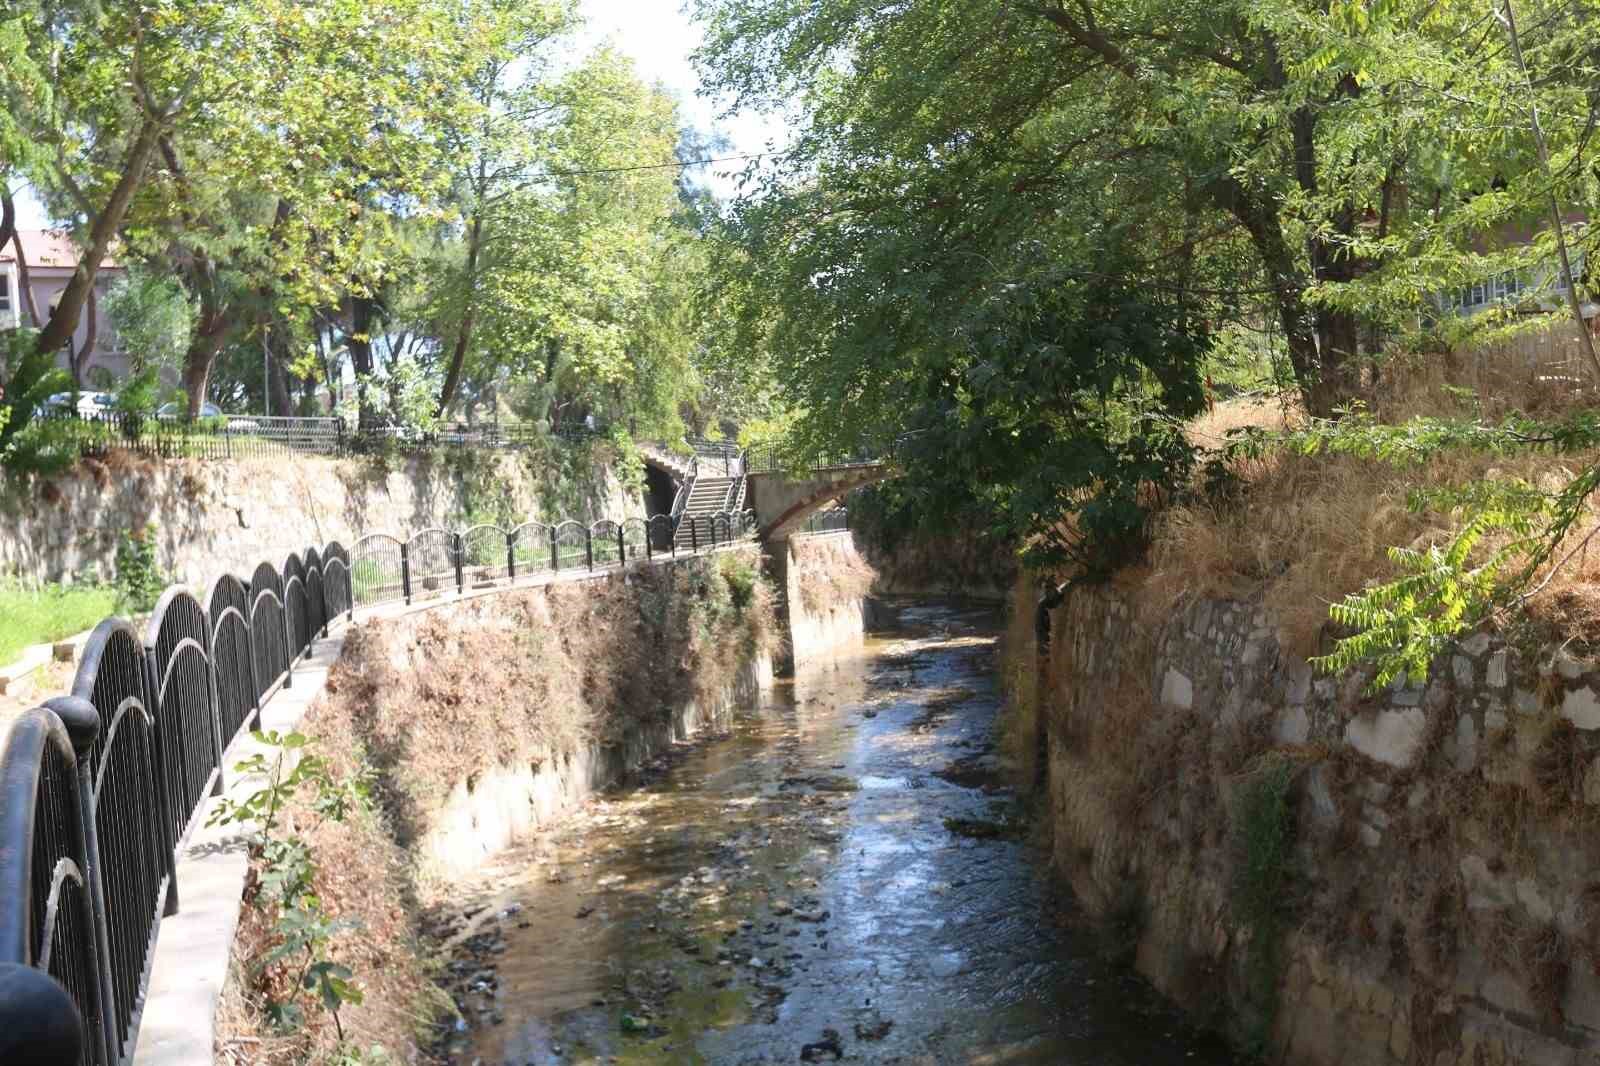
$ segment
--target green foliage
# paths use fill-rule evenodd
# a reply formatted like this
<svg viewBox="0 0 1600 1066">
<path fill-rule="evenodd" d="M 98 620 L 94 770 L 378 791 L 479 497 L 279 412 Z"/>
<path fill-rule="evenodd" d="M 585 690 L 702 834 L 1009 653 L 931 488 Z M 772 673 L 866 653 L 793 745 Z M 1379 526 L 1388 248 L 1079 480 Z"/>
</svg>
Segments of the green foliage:
<svg viewBox="0 0 1600 1066">
<path fill-rule="evenodd" d="M 115 409 L 121 414 L 135 419 L 153 415 L 162 402 L 164 390 L 157 367 L 151 365 L 137 371 L 122 384 L 115 395 Z M 130 421 L 130 429 L 138 423 Z"/>
<path fill-rule="evenodd" d="M 1329 609 L 1331 618 L 1346 630 L 1329 654 L 1312 660 L 1320 670 L 1336 673 L 1367 662 L 1377 666 L 1370 688 L 1375 692 L 1399 677 L 1422 680 L 1435 658 L 1459 636 L 1526 598 L 1540 569 L 1565 563 L 1557 554 L 1600 488 L 1600 467 L 1588 465 L 1571 477 L 1559 491 L 1547 492 L 1517 480 L 1500 478 L 1461 485 L 1443 485 L 1415 494 L 1407 503 L 1413 510 L 1454 518 L 1455 530 L 1441 542 L 1419 548 L 1392 546 L 1388 554 L 1401 576 L 1350 594 Z M 1399 424 L 1382 424 L 1365 412 L 1354 409 L 1342 421 L 1314 420 L 1303 430 L 1281 434 L 1252 433 L 1239 440 L 1230 454 L 1260 456 L 1279 446 L 1303 455 L 1334 454 L 1411 467 L 1447 454 L 1463 452 L 1507 456 L 1534 451 L 1561 457 L 1600 448 L 1600 412 L 1579 411 L 1550 422 L 1515 413 L 1496 423 L 1477 418 L 1415 418 Z"/>
<path fill-rule="evenodd" d="M 11 663 L 23 648 L 69 636 L 91 628 L 117 609 L 118 599 L 115 590 L 92 584 L 46 584 L 35 587 L 13 582 L 0 582 L 0 665 Z"/>
<path fill-rule="evenodd" d="M 0 398 L 0 467 L 11 473 L 52 473 L 70 464 L 77 457 L 60 430 L 35 420 L 50 395 L 71 389 L 71 375 L 56 367 L 54 354 L 36 351 L 36 333 L 31 330 L 0 331 L 0 367 L 13 367 Z"/>
<path fill-rule="evenodd" d="M 358 377 L 355 390 L 345 400 L 339 413 L 349 421 L 355 421 L 358 407 L 379 423 L 400 429 L 403 438 L 407 435 L 418 437 L 434 431 L 439 423 L 434 402 L 437 386 L 436 378 L 416 359 L 407 357 L 394 360 L 383 371 Z"/>
<path fill-rule="evenodd" d="M 1246 1020 L 1248 1049 L 1258 1057 L 1267 1053 L 1282 979 L 1282 939 L 1290 908 L 1295 820 L 1290 798 L 1296 765 L 1282 756 L 1269 756 L 1243 780 L 1235 804 L 1234 838 L 1235 864 L 1231 903 L 1235 915 L 1249 929 L 1246 966 L 1248 1009 Z"/>
<path fill-rule="evenodd" d="M 112 286 L 101 304 L 101 309 L 120 343 L 129 353 L 133 367 L 137 370 L 148 368 L 176 369 L 181 366 L 193 333 L 195 309 L 189 296 L 178 282 L 169 274 L 135 264 Z"/>
<path fill-rule="evenodd" d="M 153 523 L 141 529 L 123 529 L 119 531 L 115 562 L 118 610 L 143 614 L 153 609 L 165 587 L 165 579 L 160 570 L 157 555 L 157 530 Z"/>
<path fill-rule="evenodd" d="M 761 577 L 753 564 L 741 557 L 733 555 L 719 556 L 718 567 L 721 576 L 727 587 L 730 601 L 735 612 L 743 612 L 753 601 L 757 584 Z"/>
<path fill-rule="evenodd" d="M 318 820 L 342 821 L 370 802 L 370 782 L 367 778 L 337 779 L 326 759 L 308 750 L 309 740 L 304 734 L 255 731 L 250 735 L 257 743 L 276 749 L 271 757 L 258 753 L 236 764 L 236 772 L 266 781 L 240 801 L 224 797 L 213 810 L 209 824 L 248 826 L 251 852 L 259 870 L 261 890 L 249 902 L 273 918 L 273 944 L 250 963 L 256 977 L 271 967 L 280 967 L 291 977 L 285 999 L 268 999 L 263 1007 L 268 1020 L 281 1032 L 295 1031 L 305 1023 L 307 1005 L 329 1012 L 341 1041 L 345 1037 L 339 1013 L 345 1005 L 360 1005 L 363 995 L 350 968 L 328 957 L 336 935 L 354 927 L 350 920 L 330 918 L 314 887 L 318 868 L 305 837 L 282 825 L 288 806 L 304 793 Z"/>
</svg>

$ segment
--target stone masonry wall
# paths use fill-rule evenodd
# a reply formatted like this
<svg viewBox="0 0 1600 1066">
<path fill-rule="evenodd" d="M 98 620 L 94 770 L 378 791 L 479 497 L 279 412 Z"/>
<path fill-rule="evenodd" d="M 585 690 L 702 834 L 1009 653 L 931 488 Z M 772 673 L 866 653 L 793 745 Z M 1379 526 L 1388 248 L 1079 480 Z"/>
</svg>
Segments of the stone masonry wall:
<svg viewBox="0 0 1600 1066">
<path fill-rule="evenodd" d="M 1478 632 L 1437 661 L 1426 682 L 1398 683 L 1374 698 L 1363 693 L 1369 676 L 1323 677 L 1279 648 L 1269 614 L 1249 602 L 1202 600 L 1179 608 L 1158 628 L 1142 620 L 1131 599 L 1115 591 L 1076 591 L 1052 616 L 1045 714 L 1054 863 L 1090 911 L 1133 928 L 1135 962 L 1157 985 L 1193 1010 L 1248 1040 L 1248 1018 L 1266 1019 L 1256 1036 L 1274 1061 L 1309 1066 L 1600 1063 L 1600 673 L 1594 664 L 1552 646 L 1524 646 L 1498 633 Z M 1264 994 L 1251 976 L 1255 934 L 1239 903 L 1240 872 L 1252 846 L 1240 829 L 1244 788 L 1269 766 L 1289 767 L 1294 846 L 1287 868 L 1283 933 Z"/>
<path fill-rule="evenodd" d="M 153 462 L 118 454 L 105 461 L 86 460 L 63 476 L 0 488 L 0 575 L 39 581 L 110 579 L 120 532 L 155 524 L 160 567 L 170 579 L 186 584 L 204 586 L 225 570 L 253 567 L 258 561 L 337 539 L 347 546 L 367 532 L 405 533 L 427 527 L 460 523 L 466 515 L 491 507 L 531 520 L 552 518 L 544 512 L 551 479 L 514 452 L 462 458 L 426 456 L 388 462 L 301 456 L 219 462 L 180 460 Z M 591 519 L 640 515 L 641 505 L 608 468 L 597 464 L 580 482 L 571 502 L 553 517 Z"/>
</svg>

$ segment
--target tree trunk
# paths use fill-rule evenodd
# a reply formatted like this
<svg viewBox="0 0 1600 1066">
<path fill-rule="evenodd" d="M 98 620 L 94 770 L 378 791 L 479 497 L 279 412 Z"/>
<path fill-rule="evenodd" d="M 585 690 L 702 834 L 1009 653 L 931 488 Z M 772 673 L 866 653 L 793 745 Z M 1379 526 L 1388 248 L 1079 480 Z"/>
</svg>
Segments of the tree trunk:
<svg viewBox="0 0 1600 1066">
<path fill-rule="evenodd" d="M 1331 417 L 1354 392 L 1354 356 L 1357 349 L 1359 322 L 1350 313 L 1307 306 L 1304 295 L 1311 280 L 1301 267 L 1284 234 L 1275 206 L 1263 196 L 1253 195 L 1232 178 L 1215 181 L 1209 191 L 1219 207 L 1233 215 L 1248 232 L 1265 271 L 1301 395 L 1308 412 L 1319 417 Z M 1324 251 L 1312 247 L 1313 266 Z M 1325 266 L 1324 273 L 1334 272 Z"/>
<path fill-rule="evenodd" d="M 358 424 L 361 429 L 371 428 L 377 422 L 369 398 L 370 378 L 373 368 L 370 330 L 374 319 L 374 299 L 365 295 L 353 295 L 351 299 L 351 324 L 348 345 L 356 375 L 356 383 L 359 408 L 358 415 Z"/>
<path fill-rule="evenodd" d="M 293 406 L 288 391 L 286 374 L 278 347 L 272 343 L 272 333 L 269 323 L 263 326 L 262 346 L 267 376 L 266 384 L 270 413 L 285 417 L 293 412 Z"/>
<path fill-rule="evenodd" d="M 228 331 L 227 323 L 218 320 L 207 323 L 203 319 L 195 334 L 185 355 L 182 382 L 186 395 L 188 417 L 192 419 L 198 417 L 209 387 L 209 377 L 218 355 L 224 346 Z"/>
<path fill-rule="evenodd" d="M 146 167 L 159 139 L 160 119 L 147 116 L 127 154 L 121 174 L 104 207 L 92 221 L 88 246 L 49 320 L 37 338 L 36 349 L 41 352 L 55 352 L 69 344 L 75 332 L 84 307 L 89 300 L 97 273 L 113 239 L 119 230 L 131 202 L 142 182 Z"/>
<path fill-rule="evenodd" d="M 0 177 L 0 248 L 4 248 L 7 244 L 11 243 L 16 231 L 16 213 L 14 203 L 6 177 Z"/>
<path fill-rule="evenodd" d="M 445 379 L 442 386 L 436 414 L 443 419 L 454 398 L 459 385 L 465 359 L 469 348 L 475 320 L 475 294 L 477 269 L 482 235 L 482 214 L 475 211 L 468 235 L 468 251 L 465 282 L 465 303 Z"/>
<path fill-rule="evenodd" d="M 225 343 L 229 329 L 225 307 L 221 298 L 215 265 L 203 251 L 192 251 L 189 272 L 195 289 L 200 298 L 200 312 L 193 335 L 184 357 L 182 382 L 186 395 L 188 415 L 191 419 L 197 417 L 206 398 L 210 374 Z"/>
<path fill-rule="evenodd" d="M 84 342 L 75 352 L 68 352 L 75 386 L 81 389 L 83 384 L 82 380 L 87 360 L 93 353 L 98 337 L 97 289 L 91 287 L 87 301 L 88 319 Z"/>
<path fill-rule="evenodd" d="M 18 285 L 20 292 L 20 307 L 27 311 L 28 323 L 33 328 L 41 327 L 42 323 L 37 311 L 36 303 L 31 285 L 31 274 L 19 232 L 14 231 L 11 239 L 18 270 Z"/>
</svg>

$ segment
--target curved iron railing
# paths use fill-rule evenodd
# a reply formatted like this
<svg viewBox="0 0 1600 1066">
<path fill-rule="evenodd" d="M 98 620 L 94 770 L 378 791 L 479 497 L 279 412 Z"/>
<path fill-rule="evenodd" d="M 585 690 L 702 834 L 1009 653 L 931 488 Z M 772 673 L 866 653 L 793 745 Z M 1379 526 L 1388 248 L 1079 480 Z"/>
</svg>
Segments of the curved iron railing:
<svg viewBox="0 0 1600 1066">
<path fill-rule="evenodd" d="M 603 519 L 594 523 L 589 527 L 592 549 L 592 565 L 604 565 L 623 562 L 623 550 L 624 544 L 621 524 L 613 520 Z"/>
<path fill-rule="evenodd" d="M 158 759 L 165 791 L 165 847 L 170 850 L 186 837 L 192 813 L 197 813 L 200 801 L 214 783 L 218 783 L 222 761 L 221 727 L 215 710 L 208 621 L 201 603 L 182 589 L 172 588 L 162 596 L 149 623 L 144 644 L 148 706 L 154 719 Z"/>
<path fill-rule="evenodd" d="M 305 573 L 305 581 L 308 625 L 312 639 L 319 635 L 325 634 L 327 626 L 325 595 L 323 587 L 323 563 L 321 554 L 314 546 L 304 551 L 303 558 Z"/>
<path fill-rule="evenodd" d="M 288 620 L 283 597 L 283 582 L 275 567 L 270 562 L 262 562 L 254 571 L 249 585 L 250 605 L 249 621 L 252 634 L 258 707 L 279 684 L 287 679 L 291 660 Z"/>
<path fill-rule="evenodd" d="M 242 582 L 231 575 L 222 575 L 214 585 L 208 603 L 210 659 L 214 669 L 215 697 L 221 742 L 224 749 L 259 709 L 250 620 L 250 597 Z"/>
<path fill-rule="evenodd" d="M 518 525 L 508 533 L 513 573 L 532 573 L 554 569 L 554 558 L 552 547 L 551 526 L 535 521 Z"/>
<path fill-rule="evenodd" d="M 848 507 L 837 507 L 816 512 L 805 521 L 797 532 L 804 533 L 826 533 L 848 531 Z"/>
<path fill-rule="evenodd" d="M 398 600 L 410 601 L 409 566 L 406 543 L 390 534 L 376 533 L 363 536 L 354 543 L 349 555 L 349 579 L 352 604 L 366 605 Z"/>
<path fill-rule="evenodd" d="M 552 557 L 552 569 L 559 570 L 581 567 L 592 568 L 591 540 L 589 528 L 574 520 L 565 520 L 554 525 L 551 529 Z"/>
<path fill-rule="evenodd" d="M 131 1050 L 131 1026 L 138 997 L 148 975 L 159 916 L 176 910 L 176 894 L 172 890 L 173 853 L 162 846 L 169 820 L 165 775 L 169 770 L 158 757 L 157 721 L 148 708 L 143 649 L 137 634 L 124 620 L 107 619 L 90 636 L 72 690 L 72 699 L 88 702 L 101 726 L 82 771 L 90 775 L 91 832 L 98 843 L 98 868 L 103 890 L 100 908 L 106 932 L 110 1049 L 115 1062 Z"/>
<path fill-rule="evenodd" d="M 103 1010 L 107 989 L 98 951 L 105 939 L 97 934 L 96 887 L 91 875 L 86 781 L 80 774 L 80 756 L 98 736 L 99 721 L 92 708 L 76 716 L 72 733 L 52 710 L 36 707 L 15 720 L 0 756 L 0 840 L 24 845 L 0 848 L 0 965 L 33 967 L 48 973 L 67 997 L 78 1022 L 77 1047 L 20 1048 L 33 1062 L 108 1063 L 106 1015 Z M 12 1004 L 19 1013 L 51 1008 L 47 1001 Z"/>
<path fill-rule="evenodd" d="M 497 581 L 511 574 L 515 568 L 510 532 L 492 524 L 480 524 L 468 528 L 458 535 L 466 581 L 470 584 Z"/>
<path fill-rule="evenodd" d="M 458 559 L 456 534 L 443 528 L 433 527 L 415 533 L 407 540 L 410 575 L 408 597 L 437 592 L 457 584 L 456 571 Z"/>
<path fill-rule="evenodd" d="M 202 811 L 207 792 L 220 787 L 226 751 L 277 688 L 291 684 L 295 665 L 335 616 L 365 604 L 410 598 L 413 588 L 466 590 L 469 568 L 474 582 L 539 572 L 624 564 L 680 550 L 673 515 L 619 521 L 526 523 L 510 531 L 484 524 L 459 532 L 428 528 L 404 540 L 380 533 L 362 537 L 348 552 L 338 543 L 258 564 L 247 583 L 229 574 L 218 578 L 203 602 L 180 588 L 165 592 L 142 634 L 122 620 L 107 619 L 90 636 L 70 694 L 18 718 L 0 753 L 0 981 L 5 988 L 22 968 L 46 971 L 56 982 L 16 984 L 43 994 L 47 1010 L 76 1014 L 82 1023 L 71 1051 L 38 1049 L 40 1062 L 117 1066 L 129 1060 L 160 918 L 177 910 L 176 853 Z M 699 550 L 716 548 L 755 532 L 753 513 L 726 511 L 691 519 Z M 9 1011 L 21 1009 L 17 1001 L 0 996 L 0 1050 Z"/>
<path fill-rule="evenodd" d="M 647 553 L 669 553 L 675 556 L 676 552 L 675 534 L 677 527 L 677 520 L 674 516 L 658 514 L 647 519 L 645 523 L 648 534 L 647 541 Z"/>
<path fill-rule="evenodd" d="M 328 543 L 322 554 L 322 583 L 325 623 L 330 623 L 340 614 L 350 615 L 354 606 L 351 582 L 350 555 L 338 541 Z"/>
<path fill-rule="evenodd" d="M 283 602 L 287 620 L 288 646 L 290 662 L 297 660 L 309 649 L 312 634 L 305 566 L 298 554 L 290 553 L 281 569 Z"/>
</svg>

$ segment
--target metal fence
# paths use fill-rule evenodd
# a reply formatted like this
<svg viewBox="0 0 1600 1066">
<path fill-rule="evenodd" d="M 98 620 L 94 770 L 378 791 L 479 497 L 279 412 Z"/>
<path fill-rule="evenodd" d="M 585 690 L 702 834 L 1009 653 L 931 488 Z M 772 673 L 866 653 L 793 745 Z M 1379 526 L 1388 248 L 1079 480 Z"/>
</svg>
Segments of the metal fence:
<svg viewBox="0 0 1600 1066">
<path fill-rule="evenodd" d="M 805 534 L 845 532 L 849 530 L 848 508 L 838 507 L 815 512 L 796 532 Z"/>
<path fill-rule="evenodd" d="M 69 457 L 98 457 L 120 449 L 151 458 L 191 458 L 213 460 L 304 454 L 337 455 L 444 447 L 523 449 L 552 437 L 570 442 L 603 435 L 607 429 L 581 423 L 550 429 L 540 422 L 447 422 L 425 431 L 398 426 L 350 427 L 343 418 L 242 415 L 220 415 L 192 420 L 182 417 L 108 411 L 89 414 L 59 411 L 40 414 L 34 419 L 45 449 Z"/>
<path fill-rule="evenodd" d="M 571 519 L 553 524 L 531 522 L 508 529 L 493 525 L 477 525 L 458 532 L 435 527 L 417 532 L 404 540 L 382 532 L 361 537 L 340 559 L 340 569 L 348 575 L 349 607 L 399 601 L 407 603 L 443 594 L 464 592 L 542 573 L 587 570 L 716 549 L 754 535 L 758 527 L 753 510 L 680 518 L 663 515 L 619 521 L 604 519 L 588 525 Z M 681 523 L 690 538 L 683 543 L 672 535 Z"/>
<path fill-rule="evenodd" d="M 290 669 L 332 615 L 350 606 L 348 555 L 337 543 L 291 555 L 282 567 L 263 561 L 247 582 L 228 574 L 218 579 L 204 602 L 177 587 L 164 593 L 142 633 L 120 619 L 106 619 L 90 635 L 69 694 L 26 713 L 14 724 L 0 758 L 0 963 L 36 967 L 53 976 L 75 1005 L 83 1030 L 77 1062 L 99 1066 L 128 1062 L 161 915 L 177 911 L 176 853 L 192 830 L 207 794 L 220 790 L 226 746 L 257 715 L 265 695 L 289 680 Z M 20 1004 L 0 1003 L 0 1026 Z"/>
<path fill-rule="evenodd" d="M 875 466 L 892 460 L 898 448 L 898 440 L 895 446 L 883 449 L 865 448 L 849 451 L 835 451 L 802 459 L 796 458 L 777 445 L 754 446 L 742 454 L 742 471 L 747 474 L 772 473 L 796 473 L 863 466 Z"/>
<path fill-rule="evenodd" d="M 0 751 L 0 972 L 24 966 L 48 973 L 76 1012 L 83 1036 L 75 1054 L 41 1047 L 31 1061 L 116 1066 L 129 1062 L 161 917 L 177 912 L 176 856 L 199 818 L 207 794 L 221 792 L 226 750 L 278 688 L 293 684 L 293 667 L 341 614 L 350 618 L 355 607 L 486 585 L 544 572 L 622 565 L 678 555 L 670 515 L 621 521 L 528 523 L 509 530 L 483 525 L 460 531 L 428 528 L 404 540 L 379 533 L 363 537 L 347 550 L 337 542 L 260 563 L 248 579 L 220 576 L 203 601 L 179 588 L 164 593 L 142 634 L 120 619 L 107 619 L 90 635 L 69 695 L 50 700 L 17 719 Z M 726 512 L 694 520 L 696 550 L 721 548 L 756 533 L 755 514 Z M 11 1025 L 37 1004 L 0 1000 L 0 1028 Z M 655 534 L 664 534 L 667 550 L 654 547 Z"/>
</svg>

